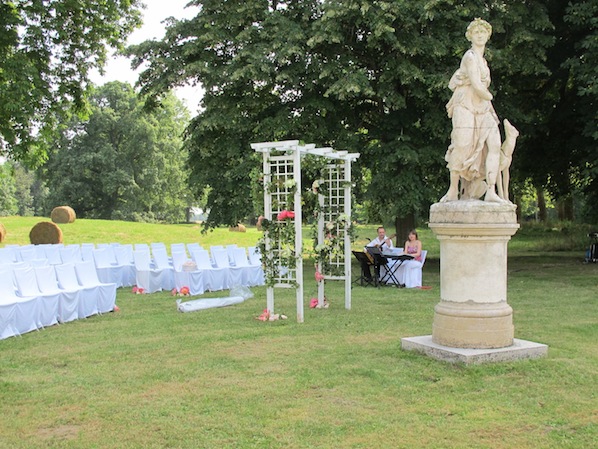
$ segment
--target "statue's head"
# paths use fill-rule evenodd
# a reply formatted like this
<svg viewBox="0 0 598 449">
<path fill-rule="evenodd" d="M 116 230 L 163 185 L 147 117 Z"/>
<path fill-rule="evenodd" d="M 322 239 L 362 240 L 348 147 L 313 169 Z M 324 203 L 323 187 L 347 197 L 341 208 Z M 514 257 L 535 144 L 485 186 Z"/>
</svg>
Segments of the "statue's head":
<svg viewBox="0 0 598 449">
<path fill-rule="evenodd" d="M 475 18 L 468 26 L 465 35 L 469 42 L 471 39 L 473 31 L 479 27 L 483 28 L 488 34 L 488 38 L 490 38 L 492 31 L 492 26 L 486 21 L 480 18 Z"/>
</svg>

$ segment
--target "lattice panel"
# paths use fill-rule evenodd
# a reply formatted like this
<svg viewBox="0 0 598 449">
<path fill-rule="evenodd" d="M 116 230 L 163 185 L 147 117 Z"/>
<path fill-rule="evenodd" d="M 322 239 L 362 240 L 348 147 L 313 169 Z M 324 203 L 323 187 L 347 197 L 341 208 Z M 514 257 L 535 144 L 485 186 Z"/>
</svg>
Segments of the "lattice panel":
<svg viewBox="0 0 598 449">
<path fill-rule="evenodd" d="M 271 220 L 276 221 L 279 214 L 285 210 L 295 211 L 294 202 L 295 185 L 294 170 L 294 161 L 292 155 L 283 154 L 281 155 L 271 155 L 268 160 L 270 170 L 267 189 L 270 198 L 271 210 Z M 270 239 L 270 256 L 280 268 L 274 278 L 275 284 L 290 284 L 297 281 L 297 269 L 293 266 L 291 267 L 284 263 L 283 261 L 295 256 L 295 245 L 291 243 L 282 243 L 280 239 Z M 294 233 L 294 220 L 284 220 L 277 223 L 284 229 L 280 232 Z"/>
<path fill-rule="evenodd" d="M 330 231 L 337 239 L 341 240 L 345 238 L 346 228 L 337 220 L 345 211 L 345 172 L 343 163 L 335 163 L 327 165 L 323 171 L 324 179 L 327 187 L 324 202 L 325 206 L 323 212 L 325 224 L 334 223 L 334 228 Z M 344 254 L 331 254 L 329 258 L 330 265 L 336 267 L 342 267 L 345 263 L 345 259 Z"/>
<path fill-rule="evenodd" d="M 274 219 L 278 213 L 284 210 L 294 210 L 293 199 L 294 189 L 291 188 L 291 184 L 295 182 L 293 174 L 293 159 L 287 155 L 271 156 L 269 160 L 270 162 L 270 181 L 269 190 L 271 202 L 271 209 Z"/>
</svg>

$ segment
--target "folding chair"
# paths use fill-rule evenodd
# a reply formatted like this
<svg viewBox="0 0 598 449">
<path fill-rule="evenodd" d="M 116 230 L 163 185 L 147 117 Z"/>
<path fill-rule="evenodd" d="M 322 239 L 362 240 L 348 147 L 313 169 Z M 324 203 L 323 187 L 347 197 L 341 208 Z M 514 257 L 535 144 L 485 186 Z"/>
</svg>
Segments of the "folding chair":
<svg viewBox="0 0 598 449">
<path fill-rule="evenodd" d="M 378 281 L 377 277 L 373 276 L 370 267 L 374 267 L 374 262 L 370 260 L 368 256 L 365 252 L 361 251 L 352 251 L 355 257 L 358 261 L 360 265 L 360 277 L 353 281 L 354 283 L 359 282 L 360 286 L 365 286 L 372 285 L 378 287 Z"/>
</svg>

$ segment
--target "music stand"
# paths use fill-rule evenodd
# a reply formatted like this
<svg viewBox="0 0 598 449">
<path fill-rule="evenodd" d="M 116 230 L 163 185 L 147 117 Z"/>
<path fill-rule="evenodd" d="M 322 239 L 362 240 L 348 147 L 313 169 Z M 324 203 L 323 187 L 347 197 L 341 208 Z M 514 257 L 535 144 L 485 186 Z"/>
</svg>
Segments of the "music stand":
<svg viewBox="0 0 598 449">
<path fill-rule="evenodd" d="M 365 252 L 361 251 L 352 251 L 355 257 L 360 263 L 361 272 L 360 277 L 353 282 L 359 282 L 361 286 L 366 286 L 370 285 L 377 286 L 378 282 L 377 277 L 373 276 L 369 267 L 374 265 L 367 256 Z"/>
<path fill-rule="evenodd" d="M 395 266 L 391 267 L 388 263 L 389 259 L 394 260 L 401 260 L 400 258 L 405 255 L 387 255 L 383 254 L 379 247 L 366 247 L 366 250 L 371 254 L 374 259 L 374 264 L 377 276 L 379 280 L 379 284 L 384 284 L 391 283 L 399 287 L 404 286 L 396 279 L 394 271 L 395 271 Z M 380 270 L 380 266 L 385 266 L 386 270 L 385 274 L 381 277 Z M 404 259 L 412 257 L 410 256 Z"/>
</svg>

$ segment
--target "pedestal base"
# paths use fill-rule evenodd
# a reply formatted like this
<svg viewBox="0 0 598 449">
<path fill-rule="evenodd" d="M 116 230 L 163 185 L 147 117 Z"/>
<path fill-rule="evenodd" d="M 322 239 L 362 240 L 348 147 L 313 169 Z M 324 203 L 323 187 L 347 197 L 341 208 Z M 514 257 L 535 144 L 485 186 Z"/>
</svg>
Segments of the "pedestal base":
<svg viewBox="0 0 598 449">
<path fill-rule="evenodd" d="M 436 344 L 458 348 L 486 349 L 507 347 L 513 345 L 514 329 L 512 322 L 512 309 L 505 301 L 487 304 L 470 301 L 463 303 L 441 301 L 435 308 L 433 327 L 433 340 Z"/>
<path fill-rule="evenodd" d="M 470 349 L 449 347 L 437 344 L 432 341 L 432 335 L 427 336 L 411 337 L 401 339 L 403 350 L 418 352 L 426 355 L 437 360 L 453 363 L 462 363 L 467 365 L 520 360 L 523 359 L 535 359 L 547 356 L 548 349 L 547 345 L 536 343 L 518 339 L 514 339 L 512 345 L 506 347 L 495 349 Z"/>
</svg>

